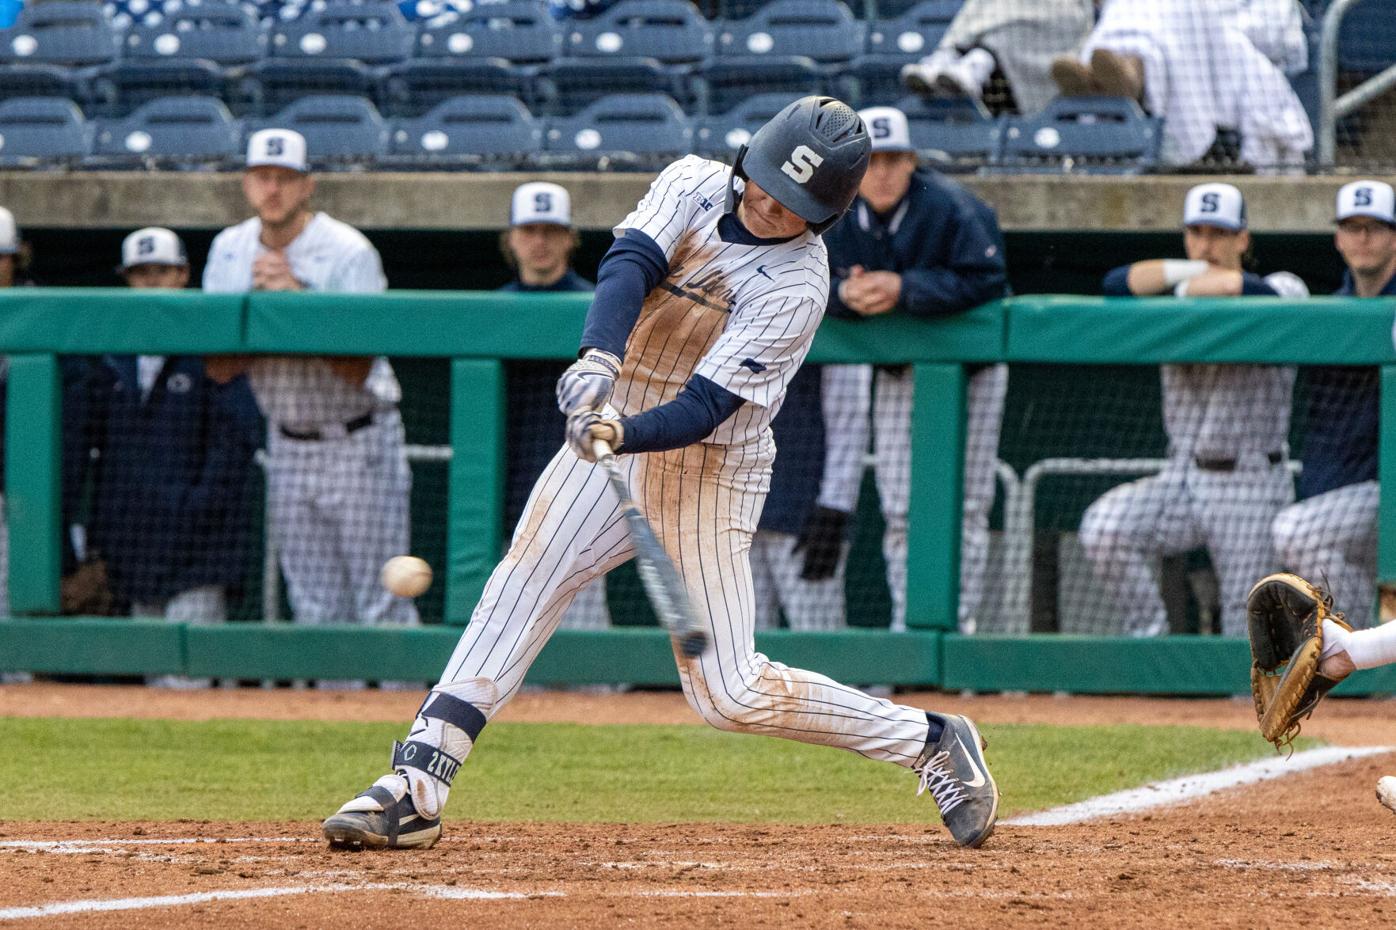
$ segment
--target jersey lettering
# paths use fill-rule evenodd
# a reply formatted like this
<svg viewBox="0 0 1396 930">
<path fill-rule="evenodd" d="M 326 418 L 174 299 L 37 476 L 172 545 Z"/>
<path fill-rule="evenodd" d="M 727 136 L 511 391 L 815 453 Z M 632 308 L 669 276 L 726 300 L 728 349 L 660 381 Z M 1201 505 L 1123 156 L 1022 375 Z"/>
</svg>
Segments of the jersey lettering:
<svg viewBox="0 0 1396 930">
<path fill-rule="evenodd" d="M 793 150 L 789 159 L 782 166 L 781 171 L 801 185 L 807 183 L 813 175 L 815 168 L 822 164 L 824 158 L 805 145 L 800 145 Z"/>
</svg>

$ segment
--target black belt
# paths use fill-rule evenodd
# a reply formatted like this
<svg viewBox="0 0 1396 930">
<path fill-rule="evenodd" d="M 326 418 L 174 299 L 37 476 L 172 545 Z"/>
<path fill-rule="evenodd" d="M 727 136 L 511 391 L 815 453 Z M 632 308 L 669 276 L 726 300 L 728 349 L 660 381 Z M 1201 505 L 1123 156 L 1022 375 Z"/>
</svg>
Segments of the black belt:
<svg viewBox="0 0 1396 930">
<path fill-rule="evenodd" d="M 1193 459 L 1196 467 L 1203 470 L 1223 472 L 1230 472 L 1236 469 L 1238 462 L 1237 458 L 1207 458 L 1198 456 Z M 1269 464 L 1276 465 L 1284 461 L 1284 453 L 1277 451 L 1267 453 L 1266 458 Z"/>
<path fill-rule="evenodd" d="M 283 425 L 278 425 L 279 432 L 285 437 L 296 440 L 307 441 L 319 441 L 331 438 L 341 438 L 339 433 L 327 434 L 318 430 L 310 430 L 306 431 L 296 430 Z M 369 426 L 374 422 L 373 414 L 370 412 L 348 421 L 343 424 L 343 435 L 346 436 Z"/>
</svg>

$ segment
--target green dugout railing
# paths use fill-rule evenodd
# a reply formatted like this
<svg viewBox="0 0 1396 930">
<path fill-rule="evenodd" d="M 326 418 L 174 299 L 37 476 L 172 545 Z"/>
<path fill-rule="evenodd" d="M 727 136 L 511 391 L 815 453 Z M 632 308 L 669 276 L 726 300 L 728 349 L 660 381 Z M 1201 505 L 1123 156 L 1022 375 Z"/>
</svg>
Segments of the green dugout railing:
<svg viewBox="0 0 1396 930">
<path fill-rule="evenodd" d="M 0 352 L 10 357 L 6 428 L 6 505 L 10 536 L 10 621 L 0 623 L 0 670 L 115 675 L 178 672 L 229 677 L 435 678 L 499 554 L 502 521 L 506 360 L 571 357 L 588 301 L 587 295 L 504 295 L 496 293 L 398 292 L 378 296 L 263 294 L 235 296 L 83 289 L 19 289 L 0 293 Z M 201 354 L 252 353 L 419 356 L 450 359 L 450 461 L 445 576 L 445 626 L 407 630 L 240 622 L 200 628 L 138 620 L 44 617 L 58 613 L 60 517 L 59 354 Z M 1393 300 L 1112 300 L 1055 296 L 1012 298 L 945 320 L 825 321 L 811 353 L 811 362 L 913 364 L 916 379 L 907 634 L 859 630 L 825 634 L 762 633 L 757 646 L 781 661 L 806 664 L 851 682 L 928 685 L 959 689 L 1115 692 L 1230 693 L 1246 691 L 1247 652 L 1244 642 L 1186 635 L 1146 641 L 1060 636 L 962 637 L 955 630 L 966 363 L 993 361 L 1075 364 L 1210 362 L 1382 365 L 1382 483 L 1396 482 L 1396 355 L 1392 343 Z M 604 632 L 559 631 L 531 673 L 535 682 L 677 683 L 666 640 L 658 630 L 628 628 Z M 1343 686 L 1349 692 L 1396 691 L 1396 672 L 1357 675 Z M 1379 576 L 1396 581 L 1396 532 L 1382 532 Z M 1382 500 L 1381 527 L 1396 527 L 1396 494 Z"/>
</svg>

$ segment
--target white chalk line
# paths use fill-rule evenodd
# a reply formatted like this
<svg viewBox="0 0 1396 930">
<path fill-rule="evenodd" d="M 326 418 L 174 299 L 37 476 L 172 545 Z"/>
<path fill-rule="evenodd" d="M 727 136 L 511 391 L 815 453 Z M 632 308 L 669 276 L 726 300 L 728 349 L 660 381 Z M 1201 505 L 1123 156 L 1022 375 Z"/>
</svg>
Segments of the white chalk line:
<svg viewBox="0 0 1396 930">
<path fill-rule="evenodd" d="M 253 837 L 207 838 L 173 837 L 169 838 L 124 838 L 45 840 L 16 840 L 0 841 L 0 848 L 28 849 L 61 853 L 107 852 L 109 847 L 140 845 L 160 846 L 165 845 L 212 845 L 229 844 L 324 843 L 322 839 L 306 837 Z"/>
<path fill-rule="evenodd" d="M 1115 815 L 1127 815 L 1179 804 L 1231 788 L 1277 778 L 1336 763 L 1396 751 L 1396 747 L 1373 746 L 1369 747 L 1323 747 L 1296 753 L 1291 757 L 1274 757 L 1210 772 L 1199 773 L 1093 798 L 1044 811 L 1026 814 L 1003 821 L 1005 826 L 1055 826 L 1073 824 Z"/>
</svg>

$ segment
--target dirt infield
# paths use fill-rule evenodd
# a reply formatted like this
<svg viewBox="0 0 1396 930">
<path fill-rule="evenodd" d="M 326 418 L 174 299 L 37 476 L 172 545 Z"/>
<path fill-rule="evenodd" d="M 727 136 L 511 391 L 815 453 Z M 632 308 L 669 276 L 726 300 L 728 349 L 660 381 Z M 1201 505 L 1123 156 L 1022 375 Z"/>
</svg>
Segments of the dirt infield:
<svg viewBox="0 0 1396 930">
<path fill-rule="evenodd" d="M 505 824 L 451 820 L 444 843 L 428 852 L 332 854 L 318 842 L 315 823 L 0 823 L 0 925 L 46 927 L 318 927 L 322 926 L 647 927 L 695 926 L 872 928 L 909 926 L 1179 928 L 1302 925 L 1396 926 L 1396 821 L 1371 795 L 1377 776 L 1396 771 L 1396 757 L 1384 754 L 1224 793 L 1193 805 L 1063 827 L 1001 827 L 983 851 L 959 851 L 939 827 Z M 0 714 L 407 720 L 418 699 L 416 695 L 208 692 L 195 696 L 134 689 L 40 685 L 0 688 Z M 898 700 L 970 713 L 983 722 L 1172 722 L 1231 727 L 1254 725 L 1244 702 L 920 696 Z M 676 695 L 525 694 L 501 716 L 507 720 L 689 721 Z M 1387 702 L 1333 700 L 1308 731 L 1332 743 L 1396 745 L 1396 707 Z"/>
</svg>

